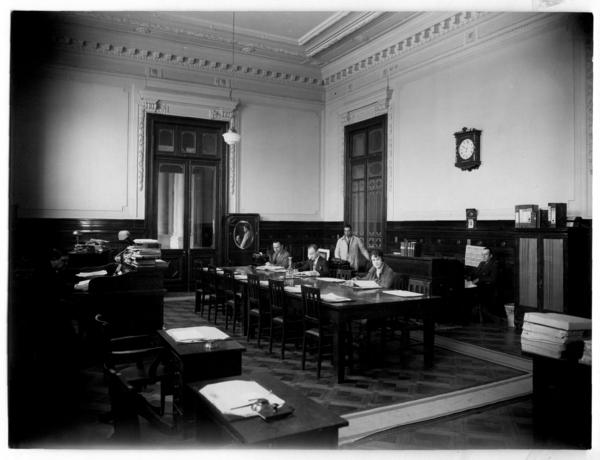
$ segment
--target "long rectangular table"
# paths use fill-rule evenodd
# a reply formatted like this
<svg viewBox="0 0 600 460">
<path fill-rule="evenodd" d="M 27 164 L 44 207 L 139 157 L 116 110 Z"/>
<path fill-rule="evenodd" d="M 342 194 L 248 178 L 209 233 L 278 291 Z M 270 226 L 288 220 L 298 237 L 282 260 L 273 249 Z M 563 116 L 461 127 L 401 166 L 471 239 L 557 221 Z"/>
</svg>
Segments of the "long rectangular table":
<svg viewBox="0 0 600 460">
<path fill-rule="evenodd" d="M 382 289 L 359 290 L 337 283 L 323 281 L 316 277 L 299 277 L 286 279 L 284 273 L 258 270 L 252 267 L 229 267 L 242 274 L 257 274 L 261 280 L 276 279 L 285 279 L 287 285 L 298 285 L 303 284 L 319 288 L 322 294 L 332 293 L 349 298 L 350 302 L 332 303 L 323 301 L 328 316 L 334 327 L 333 345 L 334 361 L 338 383 L 343 383 L 345 376 L 345 358 L 346 326 L 348 322 L 357 319 L 379 319 L 397 316 L 405 316 L 422 320 L 424 328 L 424 363 L 427 368 L 433 364 L 434 354 L 434 334 L 436 313 L 441 304 L 441 297 L 435 296 L 408 297 L 404 298 L 384 293 Z M 288 293 L 289 298 L 297 303 L 301 301 L 301 294 Z M 246 281 L 238 280 L 243 285 Z M 266 290 L 266 286 L 261 287 Z"/>
</svg>

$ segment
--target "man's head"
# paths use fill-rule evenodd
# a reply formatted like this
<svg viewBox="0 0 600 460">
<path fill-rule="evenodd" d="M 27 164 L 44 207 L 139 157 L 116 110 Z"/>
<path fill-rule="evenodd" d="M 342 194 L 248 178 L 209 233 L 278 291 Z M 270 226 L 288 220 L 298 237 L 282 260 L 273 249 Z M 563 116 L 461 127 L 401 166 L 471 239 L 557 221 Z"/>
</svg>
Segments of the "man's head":
<svg viewBox="0 0 600 460">
<path fill-rule="evenodd" d="M 351 225 L 347 224 L 344 227 L 344 236 L 349 238 L 350 237 L 352 236 L 352 229 Z"/>
<path fill-rule="evenodd" d="M 318 249 L 316 245 L 315 244 L 311 244 L 310 246 L 309 244 L 307 251 L 308 259 L 311 260 L 315 260 L 318 256 Z"/>
<path fill-rule="evenodd" d="M 383 264 L 383 254 L 380 250 L 376 249 L 374 249 L 373 251 L 372 249 L 370 256 L 372 265 L 377 269 L 380 269 Z"/>
<path fill-rule="evenodd" d="M 123 241 L 129 239 L 131 235 L 129 231 L 127 230 L 122 230 L 118 232 L 118 239 L 119 241 Z"/>
<path fill-rule="evenodd" d="M 493 255 L 492 251 L 489 249 L 490 248 L 484 247 L 482 251 L 482 260 L 483 262 L 487 262 L 492 259 Z"/>
<path fill-rule="evenodd" d="M 278 253 L 281 252 L 282 248 L 282 246 L 281 242 L 277 241 L 274 241 L 272 246 L 273 248 L 274 253 Z"/>
</svg>

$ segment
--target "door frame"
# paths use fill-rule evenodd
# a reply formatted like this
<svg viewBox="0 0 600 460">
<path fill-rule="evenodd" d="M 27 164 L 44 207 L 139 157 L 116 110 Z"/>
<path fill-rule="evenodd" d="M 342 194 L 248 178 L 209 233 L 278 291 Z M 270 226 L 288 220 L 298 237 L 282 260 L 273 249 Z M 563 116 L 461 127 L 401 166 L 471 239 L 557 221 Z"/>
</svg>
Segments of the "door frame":
<svg viewBox="0 0 600 460">
<path fill-rule="evenodd" d="M 146 182 L 145 197 L 145 217 L 144 222 L 145 234 L 150 238 L 157 238 L 156 222 L 157 216 L 157 193 L 155 180 L 156 164 L 159 158 L 185 162 L 185 173 L 186 204 L 184 212 L 184 219 L 186 223 L 184 233 L 185 246 L 189 246 L 189 232 L 188 225 L 190 217 L 189 203 L 190 199 L 189 169 L 193 166 L 194 162 L 201 162 L 217 165 L 217 179 L 221 181 L 218 189 L 220 208 L 218 205 L 215 221 L 214 249 L 200 248 L 189 248 L 181 250 L 187 253 L 183 265 L 185 273 L 180 283 L 171 283 L 165 278 L 165 286 L 187 290 L 193 289 L 194 273 L 194 263 L 196 259 L 209 260 L 215 264 L 220 264 L 223 258 L 224 251 L 222 246 L 223 218 L 227 213 L 229 206 L 229 197 L 227 192 L 229 188 L 229 178 L 227 172 L 229 168 L 228 146 L 223 141 L 220 160 L 210 156 L 156 155 L 153 148 L 155 127 L 156 123 L 190 124 L 200 127 L 218 128 L 221 134 L 225 133 L 228 127 L 227 122 L 199 118 L 175 116 L 160 114 L 147 114 L 146 125 L 146 151 L 145 168 Z M 176 136 L 175 142 L 179 142 Z"/>
<path fill-rule="evenodd" d="M 387 188 L 388 174 L 387 161 L 388 117 L 387 113 L 352 124 L 344 126 L 344 224 L 350 224 L 351 214 L 351 209 L 349 197 L 351 193 L 351 165 L 352 159 L 350 156 L 351 145 L 350 140 L 354 131 L 365 129 L 371 126 L 380 125 L 383 131 L 382 168 L 383 168 L 382 213 L 382 241 L 381 250 L 385 252 L 387 241 Z M 365 231 L 364 243 L 368 250 L 368 235 Z M 365 229 L 367 228 L 365 222 Z"/>
</svg>

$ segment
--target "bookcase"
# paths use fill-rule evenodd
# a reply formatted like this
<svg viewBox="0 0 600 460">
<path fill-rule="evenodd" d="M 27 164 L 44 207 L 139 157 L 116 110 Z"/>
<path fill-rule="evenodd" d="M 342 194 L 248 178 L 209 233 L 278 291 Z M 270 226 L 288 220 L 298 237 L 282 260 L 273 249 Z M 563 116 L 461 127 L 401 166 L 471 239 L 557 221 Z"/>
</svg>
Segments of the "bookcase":
<svg viewBox="0 0 600 460">
<path fill-rule="evenodd" d="M 555 312 L 591 318 L 591 230 L 587 228 L 568 228 L 558 229 L 546 228 L 544 229 L 516 229 L 515 300 L 517 319 L 519 326 L 525 311 Z"/>
</svg>

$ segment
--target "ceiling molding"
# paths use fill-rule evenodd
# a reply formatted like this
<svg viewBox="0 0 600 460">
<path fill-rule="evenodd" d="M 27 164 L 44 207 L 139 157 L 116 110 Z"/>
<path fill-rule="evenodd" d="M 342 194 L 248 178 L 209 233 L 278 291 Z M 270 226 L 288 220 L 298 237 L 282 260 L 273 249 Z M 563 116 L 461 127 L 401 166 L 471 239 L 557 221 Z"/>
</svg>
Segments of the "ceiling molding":
<svg viewBox="0 0 600 460">
<path fill-rule="evenodd" d="M 329 18 L 321 23 L 299 38 L 298 43 L 300 45 L 304 45 L 308 42 L 314 38 L 319 34 L 323 32 L 329 27 L 333 25 L 339 21 L 346 16 L 350 14 L 350 12 L 337 12 Z"/>
<path fill-rule="evenodd" d="M 153 65 L 164 65 L 182 67 L 188 69 L 220 74 L 227 74 L 239 79 L 256 79 L 292 85 L 314 88 L 322 86 L 322 82 L 319 78 L 288 72 L 271 70 L 252 66 L 236 64 L 210 59 L 162 52 L 158 50 L 150 50 L 108 43 L 102 43 L 95 41 L 88 41 L 64 36 L 54 38 L 55 45 L 68 51 L 146 62 Z"/>
<path fill-rule="evenodd" d="M 361 12 L 359 13 L 353 13 L 350 15 L 346 14 L 338 19 L 335 23 L 330 23 L 318 33 L 314 34 L 309 39 L 302 41 L 306 36 L 300 39 L 300 44 L 305 46 L 305 53 L 311 57 L 329 48 L 338 42 L 374 20 L 385 12 Z"/>
<path fill-rule="evenodd" d="M 394 43 L 374 53 L 363 57 L 358 61 L 335 72 L 328 75 L 324 76 L 323 81 L 324 86 L 340 82 L 349 78 L 356 74 L 363 72 L 386 61 L 396 58 L 416 48 L 421 47 L 438 40 L 446 34 L 473 22 L 473 21 L 489 14 L 484 12 L 457 12 Z"/>
</svg>

